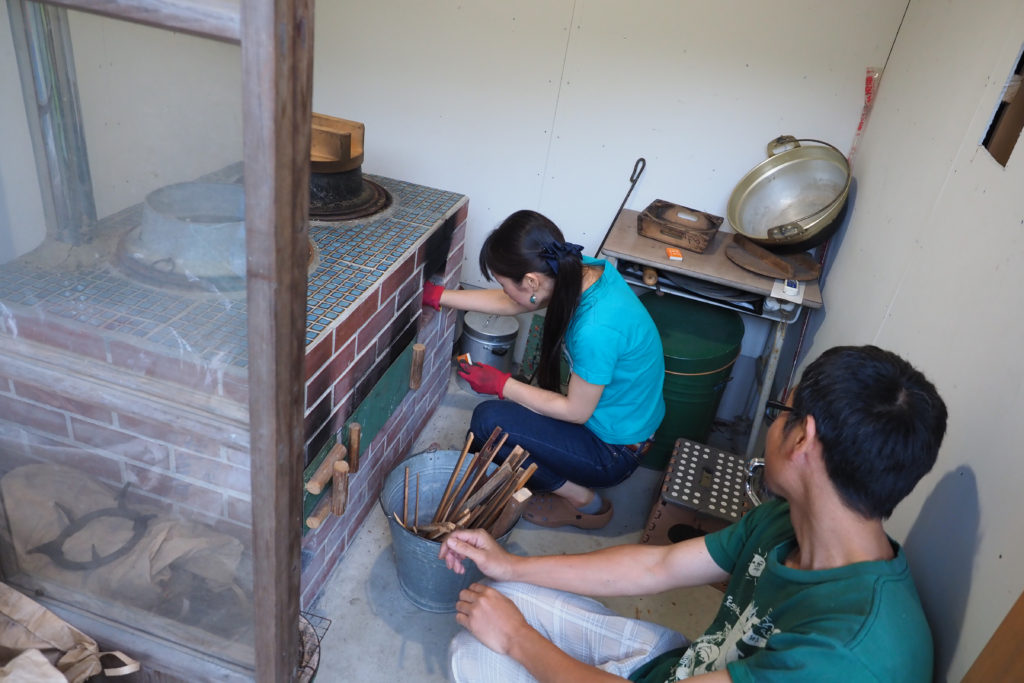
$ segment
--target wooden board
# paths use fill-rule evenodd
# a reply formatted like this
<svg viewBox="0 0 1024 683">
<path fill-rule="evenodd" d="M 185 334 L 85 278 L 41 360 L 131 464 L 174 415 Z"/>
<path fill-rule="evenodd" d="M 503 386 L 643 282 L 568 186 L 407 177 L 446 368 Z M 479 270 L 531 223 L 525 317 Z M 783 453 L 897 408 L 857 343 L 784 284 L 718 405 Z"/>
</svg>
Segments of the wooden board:
<svg viewBox="0 0 1024 683">
<path fill-rule="evenodd" d="M 349 417 L 339 434 L 347 434 L 347 425 L 355 422 L 361 425 L 360 439 L 364 449 L 369 445 L 409 392 L 409 379 L 414 345 L 410 344 L 395 360 L 365 398 Z M 336 434 L 328 440 L 317 455 L 303 471 L 303 485 L 309 480 L 338 440 Z M 311 515 L 322 498 L 331 494 L 331 488 L 327 488 L 319 494 L 315 495 L 304 491 L 302 520 Z M 303 535 L 310 529 L 303 524 Z"/>
<path fill-rule="evenodd" d="M 684 252 L 682 261 L 671 261 L 665 253 L 666 245 L 638 234 L 636 228 L 638 211 L 628 210 L 622 211 L 612 228 L 602 250 L 602 254 L 650 266 L 659 270 L 669 271 L 748 292 L 766 296 L 770 296 L 775 279 L 751 272 L 731 262 L 725 253 L 734 233 L 731 229 L 726 231 L 725 226 L 717 232 L 704 253 Z M 823 304 L 818 281 L 807 281 L 802 305 L 809 308 L 820 308 Z"/>
<path fill-rule="evenodd" d="M 733 243 L 726 246 L 726 256 L 734 263 L 751 272 L 775 279 L 791 279 L 801 281 L 816 280 L 820 273 L 821 267 L 809 254 L 775 255 L 776 258 L 783 262 L 783 267 L 778 266 L 770 260 L 760 258 L 755 254 L 737 244 Z"/>
<path fill-rule="evenodd" d="M 1019 646 L 1020 634 L 1024 632 L 1024 593 L 1022 593 L 962 680 L 962 683 L 978 683 L 996 681 L 1024 680 L 1024 650 Z"/>
</svg>

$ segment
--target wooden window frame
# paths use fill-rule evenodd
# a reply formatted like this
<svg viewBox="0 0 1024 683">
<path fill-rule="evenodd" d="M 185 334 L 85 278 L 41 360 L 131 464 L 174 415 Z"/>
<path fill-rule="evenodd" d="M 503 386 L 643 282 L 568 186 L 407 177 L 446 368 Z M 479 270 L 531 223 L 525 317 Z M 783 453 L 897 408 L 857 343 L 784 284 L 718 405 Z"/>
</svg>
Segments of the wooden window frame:
<svg viewBox="0 0 1024 683">
<path fill-rule="evenodd" d="M 1024 127 L 1024 87 L 1021 82 L 1024 77 L 1024 49 L 1022 49 L 1008 80 L 982 144 L 1000 165 L 1006 166 Z"/>
<path fill-rule="evenodd" d="M 305 344 L 305 315 L 313 45 L 313 0 L 206 0 L 39 0 L 44 3 L 241 45 L 242 54 L 244 170 L 246 233 L 249 384 L 255 672 L 257 681 L 272 683 L 296 679 L 299 649 L 300 554 L 302 519 L 302 438 L 303 386 L 301 382 Z"/>
</svg>

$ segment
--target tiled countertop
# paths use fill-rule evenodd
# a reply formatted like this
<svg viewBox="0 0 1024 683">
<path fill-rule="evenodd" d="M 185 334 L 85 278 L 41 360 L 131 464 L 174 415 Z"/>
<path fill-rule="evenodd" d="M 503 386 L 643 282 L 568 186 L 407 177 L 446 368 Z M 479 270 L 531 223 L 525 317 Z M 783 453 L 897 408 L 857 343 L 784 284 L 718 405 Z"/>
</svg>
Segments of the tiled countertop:
<svg viewBox="0 0 1024 683">
<path fill-rule="evenodd" d="M 127 276 L 110 258 L 72 271 L 36 265 L 23 258 L 0 266 L 0 333 L 16 335 L 19 320 L 52 321 L 81 334 L 126 341 L 197 364 L 214 367 L 245 368 L 248 361 L 246 345 L 246 310 L 244 289 L 207 292 L 155 287 Z M 463 195 L 387 178 L 366 175 L 393 194 L 391 207 L 369 218 L 338 222 L 311 222 L 310 235 L 318 250 L 319 265 L 308 278 L 306 346 L 340 321 L 352 304 L 374 287 L 394 264 L 466 201 Z M 100 222 L 100 232 L 122 234 L 139 224 L 141 208 L 133 207 Z"/>
</svg>

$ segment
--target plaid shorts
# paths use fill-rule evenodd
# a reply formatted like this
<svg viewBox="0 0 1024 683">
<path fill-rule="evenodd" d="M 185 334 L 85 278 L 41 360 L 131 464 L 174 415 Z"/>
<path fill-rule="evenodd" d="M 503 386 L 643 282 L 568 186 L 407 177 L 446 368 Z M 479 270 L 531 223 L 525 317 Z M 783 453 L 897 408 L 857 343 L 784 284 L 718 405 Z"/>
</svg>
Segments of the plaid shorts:
<svg viewBox="0 0 1024 683">
<path fill-rule="evenodd" d="M 566 653 L 578 660 L 624 678 L 651 659 L 669 650 L 685 646 L 688 642 L 681 634 L 658 624 L 620 616 L 592 598 L 518 582 L 494 582 L 490 584 L 514 602 L 523 614 L 527 622 Z M 520 664 L 507 656 L 497 654 L 481 643 L 469 631 L 463 630 L 456 635 L 450 646 L 451 680 L 468 683 L 528 683 L 536 680 Z"/>
</svg>

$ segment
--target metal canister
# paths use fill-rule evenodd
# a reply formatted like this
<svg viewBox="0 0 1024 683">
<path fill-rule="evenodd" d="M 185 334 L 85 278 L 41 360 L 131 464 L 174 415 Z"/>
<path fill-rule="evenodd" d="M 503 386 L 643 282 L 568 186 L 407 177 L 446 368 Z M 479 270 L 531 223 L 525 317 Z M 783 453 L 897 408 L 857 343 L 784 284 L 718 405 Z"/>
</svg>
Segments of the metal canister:
<svg viewBox="0 0 1024 683">
<path fill-rule="evenodd" d="M 468 353 L 473 363 L 483 363 L 494 367 L 504 372 L 511 372 L 514 360 L 514 348 L 519 329 L 519 323 L 515 317 L 475 312 L 467 312 L 463 319 L 463 328 L 459 343 L 459 355 Z M 463 388 L 470 388 L 460 377 L 459 382 Z"/>
</svg>

